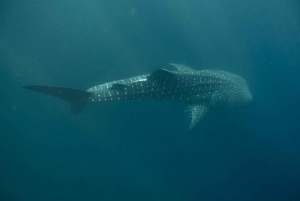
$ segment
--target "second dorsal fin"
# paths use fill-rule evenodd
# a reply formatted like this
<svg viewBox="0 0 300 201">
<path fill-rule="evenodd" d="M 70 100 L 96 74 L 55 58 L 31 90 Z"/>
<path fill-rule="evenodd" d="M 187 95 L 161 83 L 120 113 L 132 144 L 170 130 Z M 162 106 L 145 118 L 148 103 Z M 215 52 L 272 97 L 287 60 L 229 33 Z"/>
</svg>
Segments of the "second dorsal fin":
<svg viewBox="0 0 300 201">
<path fill-rule="evenodd" d="M 123 84 L 113 84 L 112 87 L 109 88 L 109 90 L 124 90 L 125 89 L 127 85 Z"/>
</svg>

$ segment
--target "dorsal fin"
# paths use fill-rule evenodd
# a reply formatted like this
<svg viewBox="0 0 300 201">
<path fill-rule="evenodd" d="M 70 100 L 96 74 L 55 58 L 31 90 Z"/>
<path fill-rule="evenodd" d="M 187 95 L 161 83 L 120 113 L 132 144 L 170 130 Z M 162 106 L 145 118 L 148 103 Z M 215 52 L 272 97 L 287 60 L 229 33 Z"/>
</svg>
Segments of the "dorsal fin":
<svg viewBox="0 0 300 201">
<path fill-rule="evenodd" d="M 159 69 L 155 71 L 147 77 L 147 80 L 156 80 L 156 81 L 169 78 L 173 78 L 177 76 L 176 73 L 174 73 L 165 69 Z"/>
<path fill-rule="evenodd" d="M 177 67 L 178 73 L 183 74 L 195 74 L 196 72 L 195 70 L 189 67 L 179 64 L 169 63 L 169 65 L 174 66 L 176 69 Z"/>
</svg>

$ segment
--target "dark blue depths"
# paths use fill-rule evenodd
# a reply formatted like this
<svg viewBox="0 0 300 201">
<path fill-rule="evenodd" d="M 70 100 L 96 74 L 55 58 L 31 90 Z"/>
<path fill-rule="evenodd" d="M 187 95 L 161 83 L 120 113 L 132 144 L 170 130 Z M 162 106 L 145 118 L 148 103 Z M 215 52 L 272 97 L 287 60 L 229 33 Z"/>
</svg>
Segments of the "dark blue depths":
<svg viewBox="0 0 300 201">
<path fill-rule="evenodd" d="M 292 200 L 300 200 L 299 98 L 300 86 L 299 80 L 300 40 L 298 34 L 300 30 L 299 3 L 293 0 L 259 1 L 244 2 L 238 1 L 113 1 L 37 1 L 0 1 L 0 41 L 1 95 L 0 110 L 1 114 L 0 163 L 0 200 Z M 241 76 L 247 81 L 254 98 L 253 104 L 245 108 L 211 112 L 195 132 L 189 135 L 184 134 L 190 122 L 186 105 L 171 101 L 151 100 L 89 104 L 76 118 L 70 114 L 68 104 L 56 99 L 22 90 L 22 86 L 31 84 L 64 86 L 82 89 L 115 80 L 151 73 L 170 62 L 183 64 L 198 70 L 224 70 Z"/>
</svg>

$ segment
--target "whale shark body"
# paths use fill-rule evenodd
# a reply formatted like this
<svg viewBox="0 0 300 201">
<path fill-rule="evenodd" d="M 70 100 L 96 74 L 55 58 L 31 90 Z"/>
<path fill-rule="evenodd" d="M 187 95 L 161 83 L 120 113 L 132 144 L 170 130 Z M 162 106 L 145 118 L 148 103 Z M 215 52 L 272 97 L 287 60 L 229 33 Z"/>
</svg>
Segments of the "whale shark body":
<svg viewBox="0 0 300 201">
<path fill-rule="evenodd" d="M 76 115 L 83 109 L 87 102 L 105 102 L 125 100 L 140 100 L 152 98 L 179 101 L 187 104 L 191 112 L 192 119 L 187 133 L 194 131 L 207 115 L 210 110 L 220 109 L 230 107 L 237 107 L 244 106 L 250 103 L 253 99 L 247 83 L 244 79 L 237 75 L 223 71 L 213 70 L 203 70 L 197 71 L 184 65 L 174 64 L 169 64 L 177 68 L 176 72 L 163 69 L 157 70 L 151 74 L 141 75 L 127 79 L 114 81 L 92 87 L 85 91 L 81 90 L 63 87 L 43 86 L 25 86 L 23 88 L 54 96 L 65 100 L 69 102 L 71 106 L 71 112 Z"/>
</svg>

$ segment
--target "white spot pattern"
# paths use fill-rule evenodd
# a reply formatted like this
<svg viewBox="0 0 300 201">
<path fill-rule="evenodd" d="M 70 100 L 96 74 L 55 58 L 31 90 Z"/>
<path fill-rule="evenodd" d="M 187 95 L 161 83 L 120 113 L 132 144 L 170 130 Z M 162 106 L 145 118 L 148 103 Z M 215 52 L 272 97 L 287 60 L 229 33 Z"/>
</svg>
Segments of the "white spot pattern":
<svg viewBox="0 0 300 201">
<path fill-rule="evenodd" d="M 105 101 L 126 100 L 133 100 L 149 98 L 154 98 L 172 100 L 182 101 L 189 105 L 192 115 L 192 122 L 190 126 L 189 132 L 195 129 L 199 123 L 203 120 L 207 112 L 212 109 L 241 106 L 245 105 L 252 101 L 252 96 L 247 84 L 244 79 L 234 74 L 223 71 L 203 70 L 197 71 L 185 66 L 177 64 L 170 64 L 176 67 L 179 71 L 169 71 L 161 69 L 156 71 L 150 75 L 143 75 L 134 77 L 127 79 L 110 82 L 90 88 L 88 91 L 94 94 L 89 98 L 93 102 L 97 101 L 101 102 Z M 118 84 L 124 86 L 119 89 L 110 89 L 114 84 Z"/>
</svg>

